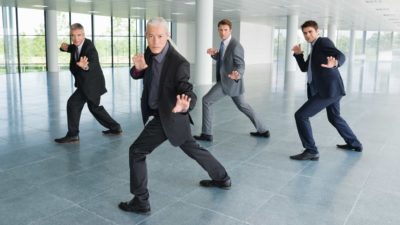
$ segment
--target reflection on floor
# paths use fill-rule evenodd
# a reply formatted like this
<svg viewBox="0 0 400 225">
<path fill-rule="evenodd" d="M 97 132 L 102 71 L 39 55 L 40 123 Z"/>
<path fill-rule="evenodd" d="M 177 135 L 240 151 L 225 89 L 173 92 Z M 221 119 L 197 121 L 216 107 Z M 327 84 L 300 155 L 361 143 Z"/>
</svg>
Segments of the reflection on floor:
<svg viewBox="0 0 400 225">
<path fill-rule="evenodd" d="M 268 125 L 271 132 L 271 139 L 253 138 L 248 133 L 254 130 L 249 120 L 237 110 L 228 97 L 214 105 L 214 143 L 200 143 L 209 149 L 226 167 L 232 178 L 233 185 L 231 191 L 200 188 L 198 182 L 208 176 L 199 166 L 179 149 L 166 142 L 148 157 L 149 185 L 151 195 L 152 215 L 146 216 L 122 212 L 117 207 L 118 202 L 130 199 L 129 186 L 128 148 L 142 129 L 139 101 L 141 92 L 141 82 L 130 80 L 127 67 L 113 71 L 105 70 L 109 92 L 102 97 L 102 105 L 124 126 L 122 136 L 109 137 L 101 134 L 102 128 L 85 107 L 81 120 L 80 144 L 57 145 L 52 139 L 66 135 L 66 102 L 73 89 L 73 83 L 68 72 L 57 74 L 29 74 L 0 76 L 0 225 L 23 224 L 138 224 L 205 225 L 238 224 L 289 225 L 293 224 L 312 225 L 371 225 L 400 224 L 398 213 L 400 206 L 400 150 L 400 107 L 398 103 L 400 95 L 399 63 L 389 63 L 357 62 L 351 67 L 341 68 L 348 95 L 342 99 L 342 114 L 364 145 L 364 153 L 355 153 L 336 149 L 335 144 L 344 142 L 327 120 L 325 111 L 311 119 L 316 142 L 322 154 L 319 162 L 298 162 L 289 160 L 288 156 L 302 150 L 295 126 L 293 114 L 305 100 L 305 76 L 299 72 L 295 74 L 283 74 L 277 65 L 249 65 L 245 76 L 246 98 Z M 201 127 L 201 98 L 211 86 L 195 86 L 199 101 L 192 115 L 195 122 L 192 133 L 199 134 Z"/>
</svg>

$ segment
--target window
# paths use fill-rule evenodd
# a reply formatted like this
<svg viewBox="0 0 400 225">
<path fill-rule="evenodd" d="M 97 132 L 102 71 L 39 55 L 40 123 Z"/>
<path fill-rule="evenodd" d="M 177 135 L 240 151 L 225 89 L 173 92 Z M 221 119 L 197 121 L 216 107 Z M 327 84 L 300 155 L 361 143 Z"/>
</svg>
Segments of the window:
<svg viewBox="0 0 400 225">
<path fill-rule="evenodd" d="M 113 51 L 114 67 L 120 67 L 125 66 L 125 67 L 129 66 L 129 62 L 130 58 L 129 53 L 129 22 L 128 18 L 123 18 L 113 17 Z"/>
<path fill-rule="evenodd" d="M 98 52 L 99 56 L 99 60 L 102 67 L 104 68 L 111 67 L 112 65 L 112 57 L 111 30 L 111 17 L 107 16 L 94 16 L 94 43 Z"/>
<path fill-rule="evenodd" d="M 19 40 L 19 46 L 20 62 L 21 72 L 38 71 L 46 71 L 46 48 L 45 43 L 44 12 L 43 10 L 29 9 L 19 8 L 18 11 Z"/>
<path fill-rule="evenodd" d="M 70 38 L 70 24 L 69 13 L 67 12 L 57 12 L 57 32 L 58 38 L 57 36 L 58 44 L 57 48 L 58 47 L 64 42 L 68 44 L 70 44 L 71 43 Z M 59 52 L 58 57 L 58 63 L 61 71 L 62 70 L 68 70 L 69 66 L 70 54 Z"/>
</svg>

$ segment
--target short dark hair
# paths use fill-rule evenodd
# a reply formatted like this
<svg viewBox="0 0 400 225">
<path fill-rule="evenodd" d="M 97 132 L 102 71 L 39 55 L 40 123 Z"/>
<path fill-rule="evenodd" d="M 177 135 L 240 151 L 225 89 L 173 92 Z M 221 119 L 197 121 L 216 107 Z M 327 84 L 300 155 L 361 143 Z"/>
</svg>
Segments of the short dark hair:
<svg viewBox="0 0 400 225">
<path fill-rule="evenodd" d="M 309 20 L 305 22 L 301 25 L 301 28 L 302 30 L 307 27 L 312 27 L 316 30 L 318 30 L 318 26 L 317 22 L 312 20 Z"/>
<path fill-rule="evenodd" d="M 226 19 L 221 19 L 223 20 L 219 21 L 217 27 L 219 28 L 220 25 L 228 25 L 231 30 L 232 28 L 232 22 L 230 20 Z"/>
</svg>

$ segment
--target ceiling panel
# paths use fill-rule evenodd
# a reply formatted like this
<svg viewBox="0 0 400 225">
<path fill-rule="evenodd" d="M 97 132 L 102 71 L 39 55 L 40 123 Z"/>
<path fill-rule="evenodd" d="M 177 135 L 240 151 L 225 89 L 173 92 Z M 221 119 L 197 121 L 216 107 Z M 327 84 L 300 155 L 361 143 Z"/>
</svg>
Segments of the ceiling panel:
<svg viewBox="0 0 400 225">
<path fill-rule="evenodd" d="M 375 30 L 394 31 L 400 31 L 400 0 L 338 0 L 334 1 L 322 0 L 228 0 L 214 0 L 214 19 L 217 20 L 224 18 L 228 18 L 235 21 L 243 21 L 256 23 L 267 24 L 278 27 L 286 27 L 286 16 L 294 14 L 299 15 L 300 22 L 311 19 L 316 20 L 320 25 L 324 29 L 331 20 L 336 22 L 338 29 Z M 171 21 L 186 22 L 194 22 L 196 17 L 196 11 L 195 0 L 85 0 L 2 0 L 1 5 L 16 6 L 26 8 L 38 8 L 38 5 L 45 5 L 50 9 L 80 13 L 93 13 L 97 15 L 112 15 L 118 17 L 135 17 L 148 18 L 158 16 L 162 16 Z"/>
</svg>

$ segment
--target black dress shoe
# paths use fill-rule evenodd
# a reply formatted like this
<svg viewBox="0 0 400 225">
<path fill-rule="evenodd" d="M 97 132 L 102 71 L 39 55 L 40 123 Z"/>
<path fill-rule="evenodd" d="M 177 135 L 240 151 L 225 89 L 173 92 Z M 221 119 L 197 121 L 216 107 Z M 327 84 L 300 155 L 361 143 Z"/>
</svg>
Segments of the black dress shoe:
<svg viewBox="0 0 400 225">
<path fill-rule="evenodd" d="M 270 137 L 270 133 L 267 129 L 267 131 L 261 133 L 259 132 L 250 132 L 250 135 L 252 136 L 259 137 L 263 137 L 268 138 Z"/>
<path fill-rule="evenodd" d="M 150 214 L 151 208 L 150 210 L 150 206 L 138 206 L 138 205 L 133 203 L 133 200 L 132 200 L 128 202 L 120 202 L 118 206 L 121 210 L 128 212 L 132 212 L 142 214 Z"/>
<path fill-rule="evenodd" d="M 303 151 L 303 153 L 296 155 L 294 155 L 290 156 L 290 159 L 297 160 L 310 160 L 315 161 L 319 160 L 319 154 L 317 153 L 311 153 L 307 152 L 307 150 Z"/>
<path fill-rule="evenodd" d="M 347 144 L 339 145 L 338 143 L 336 146 L 341 149 L 349 150 L 353 150 L 357 152 L 362 152 L 363 148 L 362 145 L 358 147 L 355 147 L 351 145 Z"/>
<path fill-rule="evenodd" d="M 103 134 L 108 135 L 118 135 L 122 133 L 122 129 L 114 130 L 110 129 L 108 130 L 102 131 Z"/>
<path fill-rule="evenodd" d="M 203 132 L 200 136 L 194 135 L 193 137 L 197 140 L 203 141 L 207 141 L 212 142 L 213 140 L 213 136 L 211 135 L 203 134 Z"/>
<path fill-rule="evenodd" d="M 229 179 L 225 181 L 208 180 L 201 180 L 200 182 L 200 186 L 207 187 L 216 187 L 224 189 L 230 189 L 231 185 L 231 180 Z"/>
<path fill-rule="evenodd" d="M 75 135 L 77 136 L 68 136 L 67 134 L 67 136 L 60 138 L 54 139 L 55 142 L 60 143 L 75 143 L 79 142 L 79 136 Z"/>
</svg>

